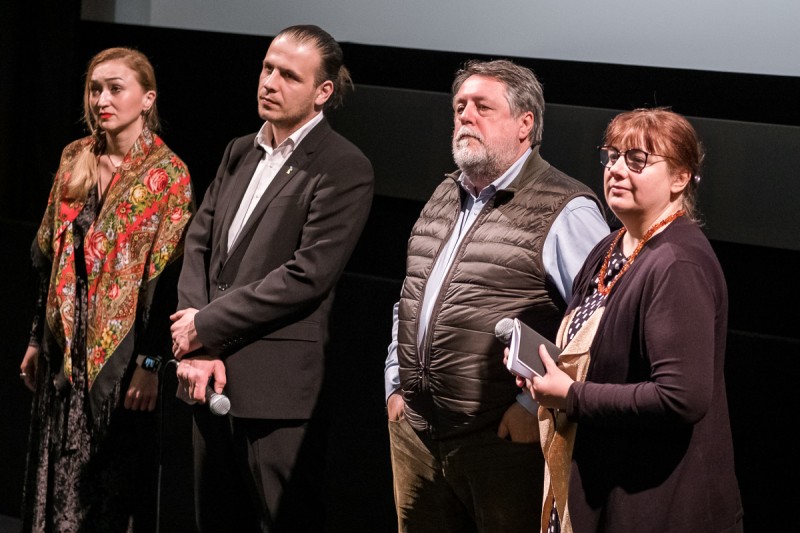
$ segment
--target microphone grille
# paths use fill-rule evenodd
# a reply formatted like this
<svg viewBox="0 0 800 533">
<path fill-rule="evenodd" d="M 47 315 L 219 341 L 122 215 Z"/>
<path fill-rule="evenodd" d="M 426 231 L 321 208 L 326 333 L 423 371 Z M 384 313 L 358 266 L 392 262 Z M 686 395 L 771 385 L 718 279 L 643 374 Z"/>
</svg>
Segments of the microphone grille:
<svg viewBox="0 0 800 533">
<path fill-rule="evenodd" d="M 509 318 L 503 318 L 496 323 L 495 330 L 495 336 L 502 342 L 506 344 L 510 342 L 513 329 L 513 319 Z"/>
<path fill-rule="evenodd" d="M 224 395 L 220 394 L 213 394 L 209 400 L 209 409 L 212 414 L 222 416 L 220 415 L 225 415 L 229 412 L 230 408 L 230 401 L 228 397 Z"/>
</svg>

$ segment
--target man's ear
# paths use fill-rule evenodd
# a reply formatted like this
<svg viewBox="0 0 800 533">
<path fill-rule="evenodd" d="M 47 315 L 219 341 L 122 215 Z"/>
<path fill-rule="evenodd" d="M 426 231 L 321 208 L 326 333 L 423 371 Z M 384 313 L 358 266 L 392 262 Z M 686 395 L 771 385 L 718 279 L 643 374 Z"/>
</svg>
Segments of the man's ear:
<svg viewBox="0 0 800 533">
<path fill-rule="evenodd" d="M 318 106 L 323 106 L 329 99 L 333 95 L 334 89 L 334 83 L 330 80 L 326 80 L 319 85 L 316 90 L 315 103 Z"/>
<path fill-rule="evenodd" d="M 520 126 L 518 134 L 518 140 L 522 141 L 528 139 L 530 135 L 530 133 L 534 126 L 534 117 L 532 112 L 528 111 L 528 112 L 523 113 L 519 120 L 520 120 Z"/>
</svg>

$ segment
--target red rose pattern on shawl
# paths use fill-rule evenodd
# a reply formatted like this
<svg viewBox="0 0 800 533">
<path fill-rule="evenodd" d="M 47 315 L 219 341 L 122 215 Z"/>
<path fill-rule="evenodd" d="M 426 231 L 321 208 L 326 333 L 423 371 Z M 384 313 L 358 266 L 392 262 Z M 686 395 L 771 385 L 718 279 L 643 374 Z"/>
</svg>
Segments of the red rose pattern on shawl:
<svg viewBox="0 0 800 533">
<path fill-rule="evenodd" d="M 86 346 L 87 352 L 87 379 L 90 387 L 106 362 L 134 325 L 141 288 L 158 276 L 172 259 L 179 256 L 183 231 L 191 216 L 192 193 L 188 170 L 181 160 L 171 152 L 157 135 L 145 130 L 125 157 L 118 171 L 113 177 L 101 210 L 84 240 L 89 299 Z M 64 151 L 59 171 L 55 179 L 48 206 L 37 236 L 40 249 L 54 261 L 46 313 L 48 324 L 64 350 L 66 376 L 70 379 L 72 372 L 71 355 L 76 287 L 72 232 L 67 230 L 80 212 L 83 203 L 61 201 L 63 187 L 70 176 L 76 158 L 84 150 L 92 149 L 91 137 L 71 143 Z"/>
</svg>

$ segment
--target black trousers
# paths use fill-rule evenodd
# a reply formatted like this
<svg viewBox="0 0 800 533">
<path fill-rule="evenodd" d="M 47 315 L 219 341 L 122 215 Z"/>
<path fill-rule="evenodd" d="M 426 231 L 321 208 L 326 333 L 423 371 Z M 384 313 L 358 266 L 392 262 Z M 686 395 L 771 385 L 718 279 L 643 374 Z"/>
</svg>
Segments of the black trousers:
<svg viewBox="0 0 800 533">
<path fill-rule="evenodd" d="M 321 420 L 299 420 L 249 419 L 212 415 L 205 405 L 196 405 L 194 413 L 195 516 L 200 533 L 228 532 L 232 531 L 273 533 L 324 530 L 324 509 L 322 496 L 324 460 L 324 425 Z"/>
</svg>

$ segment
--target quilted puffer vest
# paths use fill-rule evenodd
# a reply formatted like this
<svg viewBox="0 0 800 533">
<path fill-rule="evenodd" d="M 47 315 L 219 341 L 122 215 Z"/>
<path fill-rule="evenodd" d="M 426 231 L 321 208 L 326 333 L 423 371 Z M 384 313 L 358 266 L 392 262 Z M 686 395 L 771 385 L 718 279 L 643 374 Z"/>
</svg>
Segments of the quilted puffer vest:
<svg viewBox="0 0 800 533">
<path fill-rule="evenodd" d="M 427 280 L 437 257 L 452 231 L 459 214 L 462 192 L 454 174 L 450 175 L 437 187 L 414 226 L 408 244 L 407 267 L 399 308 L 398 353 L 401 386 L 406 404 L 405 417 L 416 430 L 426 432 L 435 439 L 466 433 L 497 424 L 519 391 L 512 376 L 502 363 L 504 345 L 495 338 L 494 325 L 503 317 L 516 317 L 553 339 L 566 305 L 555 288 L 547 282 L 541 254 L 544 241 L 553 222 L 565 205 L 576 196 L 586 196 L 601 204 L 589 188 L 549 165 L 535 148 L 517 177 L 508 188 L 498 191 L 485 207 L 459 246 L 433 309 L 429 324 L 428 347 L 420 354 L 417 349 L 417 316 Z"/>
</svg>

